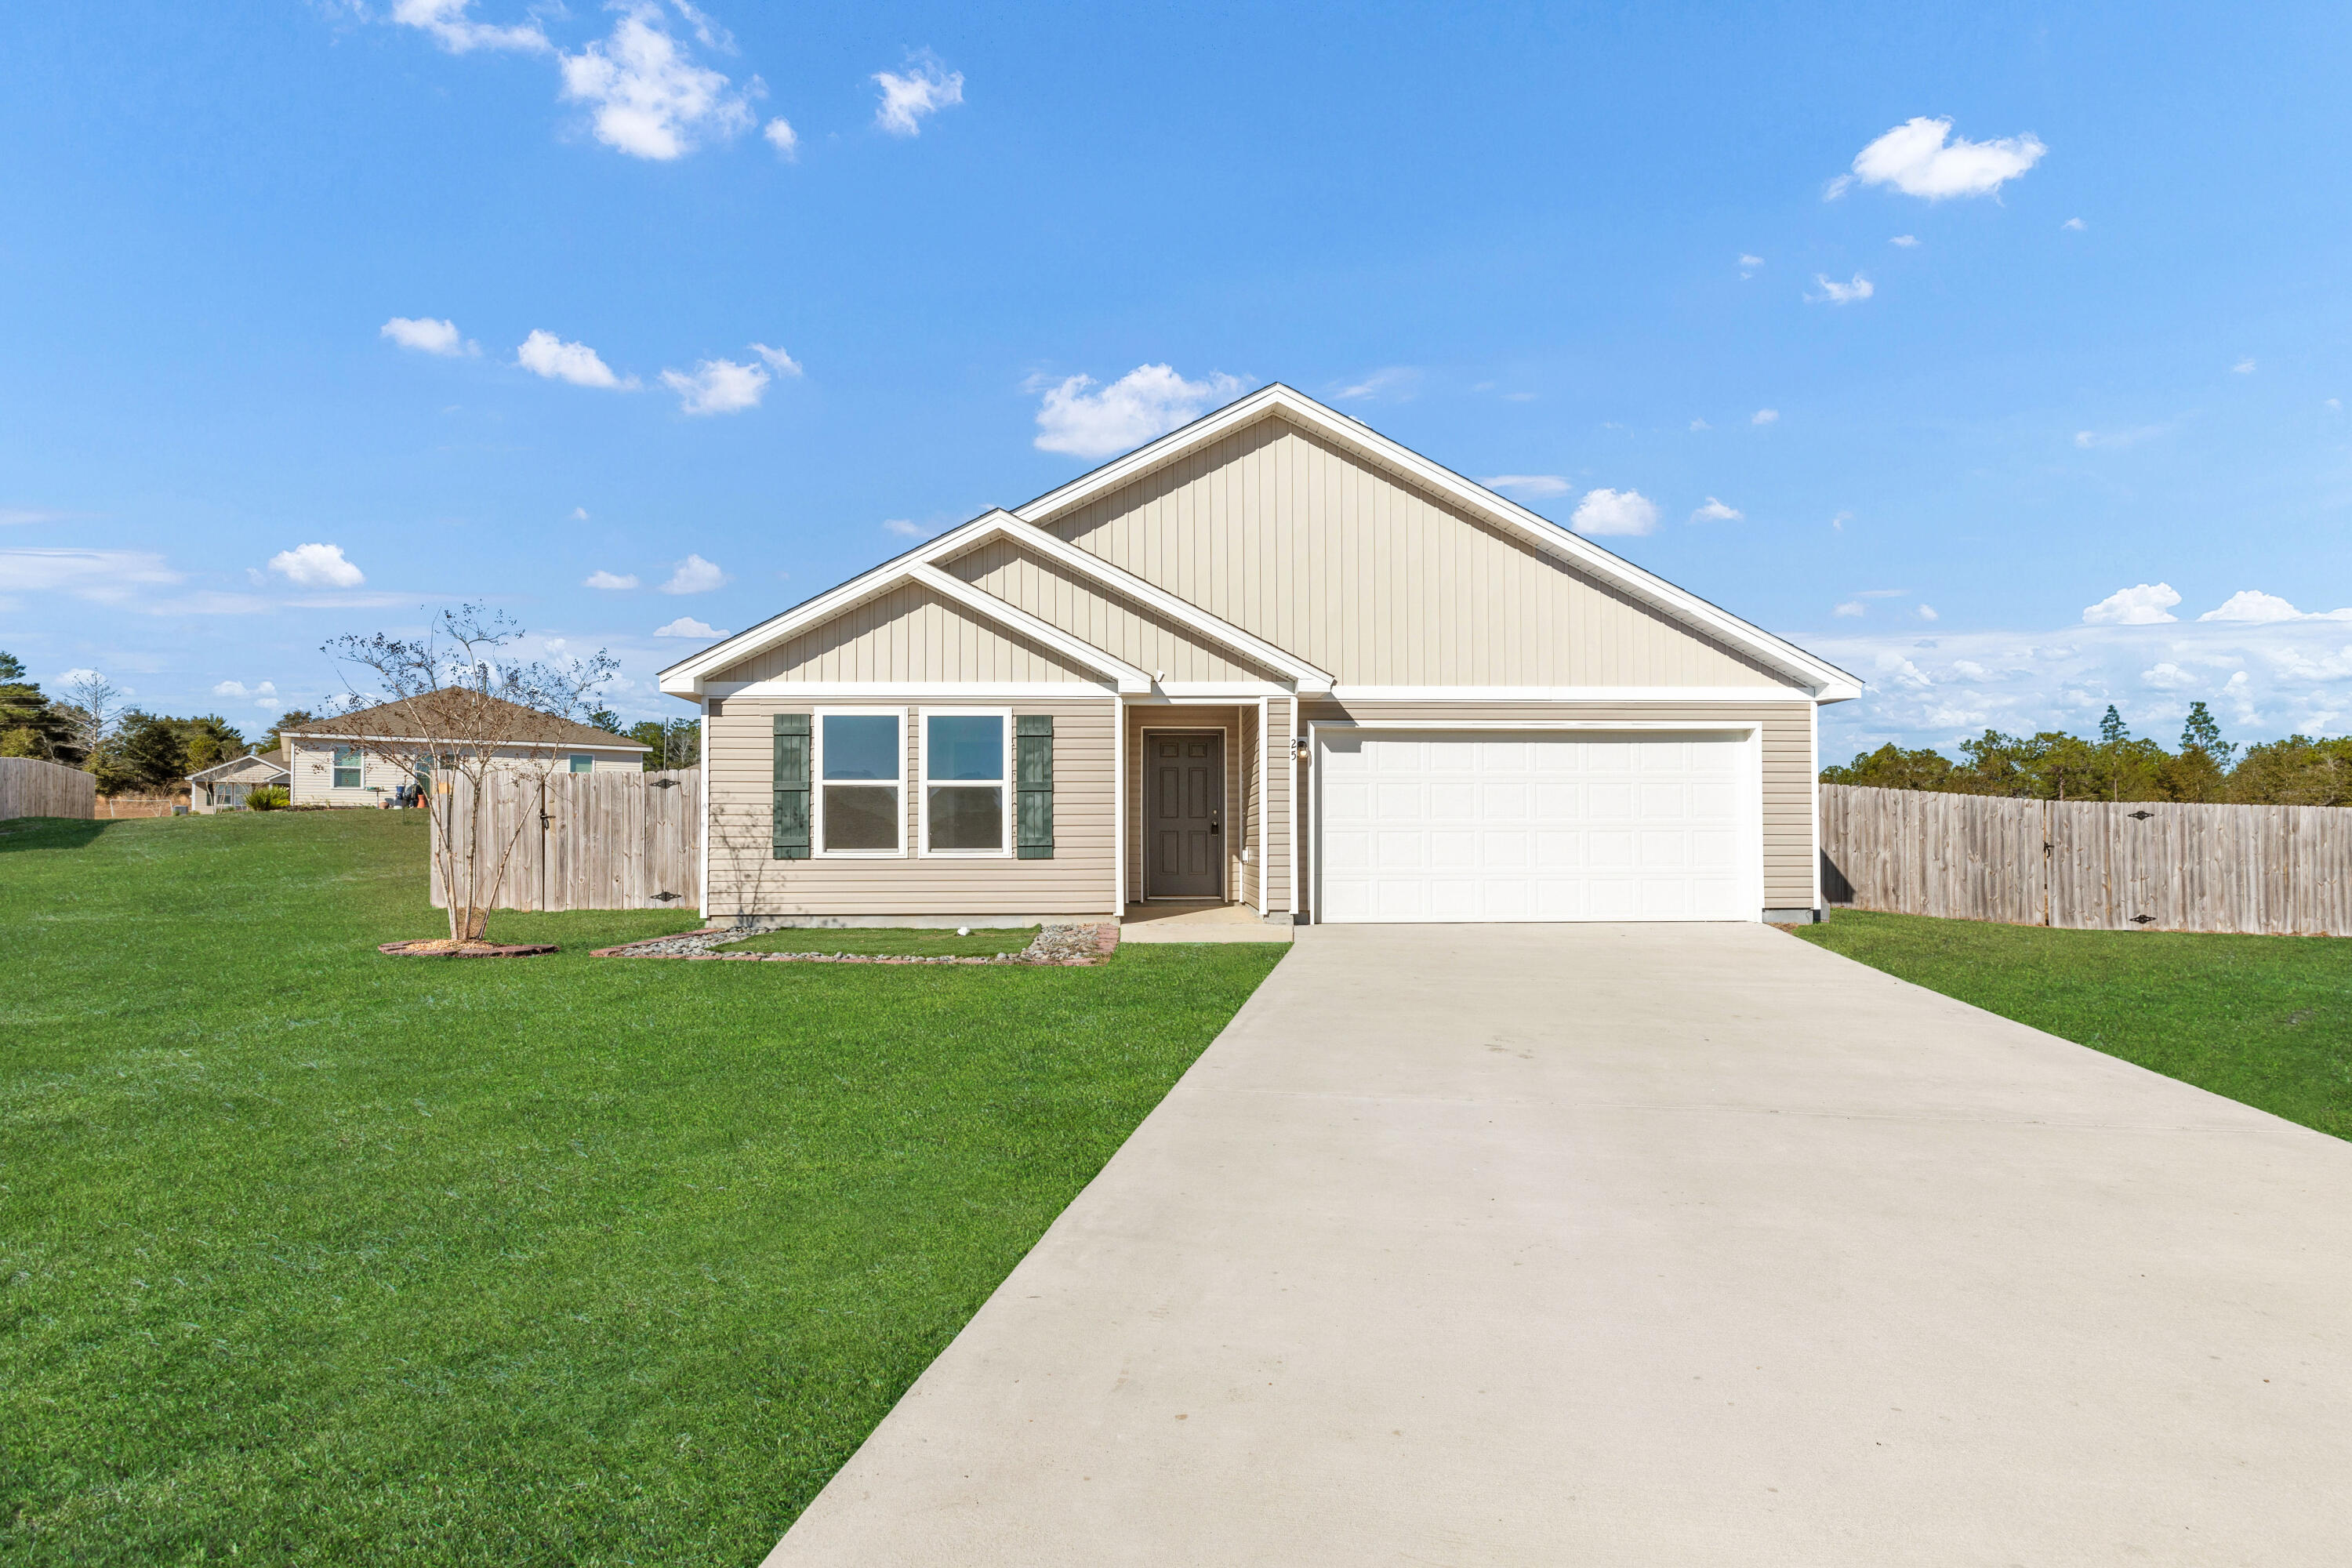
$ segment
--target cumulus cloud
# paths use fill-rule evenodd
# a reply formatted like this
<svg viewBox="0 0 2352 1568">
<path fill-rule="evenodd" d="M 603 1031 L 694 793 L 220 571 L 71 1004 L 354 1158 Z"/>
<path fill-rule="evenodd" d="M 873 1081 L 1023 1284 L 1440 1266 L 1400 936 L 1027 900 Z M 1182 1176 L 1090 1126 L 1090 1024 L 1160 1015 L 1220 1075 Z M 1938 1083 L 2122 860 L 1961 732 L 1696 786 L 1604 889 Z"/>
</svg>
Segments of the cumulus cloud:
<svg viewBox="0 0 2352 1568">
<path fill-rule="evenodd" d="M 544 54 L 552 48 L 535 18 L 505 26 L 474 21 L 469 15 L 472 0 L 394 0 L 388 19 L 394 24 L 422 30 L 448 52 L 461 54 L 478 49 L 500 49 Z"/>
<path fill-rule="evenodd" d="M 478 345 L 465 340 L 452 321 L 424 318 L 415 319 L 393 317 L 380 328 L 380 336 L 405 349 L 438 355 L 453 357 L 479 353 Z"/>
<path fill-rule="evenodd" d="M 258 707 L 274 710 L 281 705 L 273 681 L 264 680 L 250 689 L 238 680 L 229 679 L 216 683 L 212 689 L 212 694 L 220 698 L 236 700 L 249 700 Z"/>
<path fill-rule="evenodd" d="M 1817 295 L 1807 295 L 1806 300 L 1813 301 L 1843 304 L 1869 299 L 1874 294 L 1874 285 L 1863 274 L 1856 272 L 1850 282 L 1839 282 L 1822 274 L 1816 274 L 1816 283 L 1822 292 Z"/>
<path fill-rule="evenodd" d="M 1824 195 L 1832 200 L 1855 184 L 1887 187 L 1930 200 L 1997 194 L 2002 184 L 2033 168 L 2048 149 L 2032 133 L 1979 142 L 1950 136 L 1952 121 L 1948 118 L 1916 117 L 1873 140 L 1853 160 L 1851 173 L 1832 181 Z"/>
<path fill-rule="evenodd" d="M 1566 494 L 1571 487 L 1570 479 L 1559 475 L 1523 475 L 1507 474 L 1488 477 L 1478 481 L 1491 489 L 1508 492 L 1529 499 L 1546 499 Z"/>
<path fill-rule="evenodd" d="M 2083 620 L 2084 625 L 2150 625 L 2177 621 L 2168 608 L 2180 603 L 2181 595 L 2167 584 L 2142 584 L 2120 590 L 2084 610 Z"/>
<path fill-rule="evenodd" d="M 1759 409 L 1751 417 L 1751 425 L 1759 426 L 1771 425 L 1777 423 L 1780 416 L 1778 410 L 1769 407 Z"/>
<path fill-rule="evenodd" d="M 1654 531 L 1658 519 L 1657 506 L 1636 491 L 1601 488 L 1587 491 L 1570 518 L 1570 527 L 1586 535 L 1643 535 Z"/>
<path fill-rule="evenodd" d="M 903 519 L 884 520 L 880 526 L 885 531 L 901 538 L 919 538 L 924 531 L 910 520 Z"/>
<path fill-rule="evenodd" d="M 514 364 L 541 376 L 585 387 L 623 390 L 635 387 L 635 378 L 618 377 L 592 348 L 582 342 L 567 342 L 544 330 L 533 330 L 517 350 Z"/>
<path fill-rule="evenodd" d="M 2077 232 L 2086 231 L 2087 224 L 2078 216 L 2067 219 L 2061 226 L 2063 230 Z"/>
<path fill-rule="evenodd" d="M 1765 259 L 1758 256 L 1742 253 L 1738 259 L 1738 266 L 1743 278 L 1751 277 L 1755 271 L 1765 265 Z"/>
<path fill-rule="evenodd" d="M 1932 607 L 1923 603 L 1916 606 L 1916 612 L 1921 619 L 1931 623 L 1939 620 L 1938 613 Z"/>
<path fill-rule="evenodd" d="M 1360 380 L 1337 391 L 1333 395 L 1341 400 L 1403 401 L 1413 394 L 1422 373 L 1412 367 L 1391 366 L 1379 369 Z"/>
<path fill-rule="evenodd" d="M 1916 236 L 1908 234 L 1893 236 L 1889 243 L 1899 247 L 1910 248 L 1918 247 L 1921 243 Z"/>
<path fill-rule="evenodd" d="M 924 52 L 910 58 L 905 76 L 885 70 L 871 78 L 880 88 L 880 100 L 876 112 L 876 124 L 890 134 L 912 138 L 919 133 L 921 120 L 945 108 L 963 102 L 963 74 L 946 71 L 936 58 Z"/>
<path fill-rule="evenodd" d="M 571 514 L 572 521 L 588 521 L 590 515 L 584 507 L 575 507 Z"/>
<path fill-rule="evenodd" d="M 675 565 L 672 576 L 659 587 L 660 592 L 672 595 L 694 594 L 713 591 L 730 580 L 718 565 L 693 552 Z"/>
<path fill-rule="evenodd" d="M 756 342 L 750 345 L 753 352 L 779 376 L 800 377 L 803 373 L 803 366 L 782 349 Z"/>
<path fill-rule="evenodd" d="M 2302 620 L 2352 620 L 2352 608 L 2305 614 L 2284 597 L 2254 590 L 2240 590 L 2220 606 L 2196 617 L 2202 622 L 2264 623 Z"/>
<path fill-rule="evenodd" d="M 1704 505 L 1693 511 L 1689 519 L 1690 522 L 1726 521 L 1744 521 L 1744 513 L 1709 495 Z"/>
<path fill-rule="evenodd" d="M 1866 606 L 1857 599 L 1838 604 L 1832 610 L 1833 616 L 1843 617 L 1861 617 L 1866 614 Z"/>
<path fill-rule="evenodd" d="M 1099 390 L 1091 377 L 1076 374 L 1045 389 L 1036 420 L 1040 432 L 1033 443 L 1037 449 L 1087 457 L 1105 457 L 1137 447 L 1191 421 L 1214 402 L 1231 398 L 1246 385 L 1241 379 L 1217 372 L 1200 381 L 1186 381 L 1165 363 L 1144 364 Z"/>
<path fill-rule="evenodd" d="M 349 588 L 360 585 L 365 579 L 361 568 L 347 559 L 340 546 L 323 543 L 304 543 L 272 556 L 267 567 L 299 586 L 317 588 Z"/>
<path fill-rule="evenodd" d="M 647 1 L 619 5 L 620 15 L 609 37 L 561 58 L 563 99 L 588 106 L 595 139 L 626 154 L 654 161 L 672 161 L 706 142 L 730 140 L 755 122 L 748 99 L 724 74 L 699 64 L 667 29 L 662 7 Z M 681 10 L 708 44 L 719 41 L 698 12 L 683 5 Z"/>
<path fill-rule="evenodd" d="M 708 639 L 726 637 L 733 634 L 725 630 L 713 627 L 693 617 L 683 616 L 656 629 L 653 635 L 656 637 Z"/>
<path fill-rule="evenodd" d="M 772 376 L 758 365 L 739 363 L 723 358 L 700 361 L 691 373 L 665 369 L 659 377 L 664 384 L 680 396 L 682 411 L 690 416 L 706 416 L 739 412 L 757 406 Z"/>
<path fill-rule="evenodd" d="M 593 573 L 581 584 L 589 588 L 610 591 L 632 590 L 640 586 L 640 579 L 633 574 L 619 574 L 600 569 Z"/>
<path fill-rule="evenodd" d="M 788 160 L 797 159 L 799 142 L 798 134 L 788 121 L 780 116 L 771 119 L 763 129 L 762 136 L 779 154 Z"/>
<path fill-rule="evenodd" d="M 1694 432 L 1706 431 L 1713 427 L 1703 418 L 1694 418 L 1689 423 L 1688 428 Z"/>
<path fill-rule="evenodd" d="M 2162 689 L 2184 689 L 2202 684 L 2198 678 L 2182 669 L 2179 665 L 2168 661 L 2159 663 L 2142 672 L 2140 679 L 2144 684 Z"/>
<path fill-rule="evenodd" d="M 2242 374 L 2252 374 L 2257 368 L 2256 361 L 2251 357 L 2244 357 L 2231 366 L 2232 373 Z"/>
</svg>

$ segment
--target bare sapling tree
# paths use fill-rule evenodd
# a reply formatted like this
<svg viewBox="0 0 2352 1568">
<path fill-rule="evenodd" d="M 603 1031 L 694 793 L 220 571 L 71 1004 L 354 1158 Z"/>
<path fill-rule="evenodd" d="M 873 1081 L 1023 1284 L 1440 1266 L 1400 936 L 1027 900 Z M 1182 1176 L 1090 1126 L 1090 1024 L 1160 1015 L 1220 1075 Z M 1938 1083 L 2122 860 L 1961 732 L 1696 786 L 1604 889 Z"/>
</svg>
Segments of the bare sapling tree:
<svg viewBox="0 0 2352 1568">
<path fill-rule="evenodd" d="M 75 672 L 65 684 L 62 700 L 57 706 L 69 733 L 72 745 L 81 753 L 84 767 L 92 768 L 121 728 L 126 709 L 125 694 L 100 672 L 86 669 Z"/>
<path fill-rule="evenodd" d="M 325 651 L 366 679 L 337 700 L 329 723 L 315 725 L 418 784 L 430 808 L 433 868 L 446 898 L 451 942 L 481 943 L 522 834 L 541 810 L 547 777 L 562 767 L 578 745 L 576 727 L 594 694 L 617 675 L 618 662 L 602 648 L 589 658 L 520 658 L 523 630 L 509 616 L 470 604 L 439 611 L 420 637 L 346 635 L 325 644 Z M 530 810 L 497 811 L 500 798 L 535 803 Z"/>
</svg>

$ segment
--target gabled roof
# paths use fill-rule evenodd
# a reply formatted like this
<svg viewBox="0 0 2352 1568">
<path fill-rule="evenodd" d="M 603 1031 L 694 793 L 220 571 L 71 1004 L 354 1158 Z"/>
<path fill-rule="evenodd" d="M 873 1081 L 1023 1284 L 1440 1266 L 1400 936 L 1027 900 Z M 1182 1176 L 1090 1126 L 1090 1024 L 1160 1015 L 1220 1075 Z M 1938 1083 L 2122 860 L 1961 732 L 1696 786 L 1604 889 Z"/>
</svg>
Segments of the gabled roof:
<svg viewBox="0 0 2352 1568">
<path fill-rule="evenodd" d="M 498 743 L 522 746 L 564 746 L 645 752 L 649 746 L 594 727 L 463 688 L 447 688 L 281 729 L 281 738 L 402 742 L 443 739 L 453 741 L 497 740 Z M 438 732 L 429 737 L 418 732 L 429 727 Z"/>
<path fill-rule="evenodd" d="M 1302 692 L 1330 690 L 1333 677 L 1300 658 L 1054 535 L 1045 526 L 1108 492 L 1168 466 L 1258 420 L 1279 416 L 1541 551 L 1706 637 L 1737 649 L 1826 701 L 1857 697 L 1862 687 L 1857 678 L 1324 405 L 1279 382 L 1244 396 L 1009 512 L 993 510 L 761 624 L 670 666 L 658 678 L 664 692 L 694 697 L 709 676 L 907 581 L 929 581 L 939 563 L 1002 533 L 1287 676 Z M 958 601 L 1033 638 L 1045 623 L 967 584 L 977 599 Z M 1095 667 L 1111 657 L 1095 649 Z"/>
<path fill-rule="evenodd" d="M 286 774 L 289 771 L 278 752 L 258 752 L 233 758 L 189 774 L 190 782 L 207 781 L 229 776 L 239 772 L 259 771 L 265 773 Z"/>
</svg>

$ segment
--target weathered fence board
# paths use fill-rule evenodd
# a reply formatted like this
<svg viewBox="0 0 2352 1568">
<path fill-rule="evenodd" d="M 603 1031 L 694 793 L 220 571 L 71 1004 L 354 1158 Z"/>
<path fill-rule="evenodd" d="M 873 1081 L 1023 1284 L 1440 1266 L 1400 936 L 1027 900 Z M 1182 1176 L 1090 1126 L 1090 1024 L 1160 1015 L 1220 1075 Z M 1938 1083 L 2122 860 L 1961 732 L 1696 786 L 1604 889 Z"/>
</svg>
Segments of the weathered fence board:
<svg viewBox="0 0 2352 1568">
<path fill-rule="evenodd" d="M 514 847 L 492 907 L 532 910 L 650 908 L 698 910 L 700 900 L 700 796 L 698 769 L 645 773 L 554 773 L 545 778 L 493 773 L 479 805 L 479 832 L 490 854 L 511 838 Z M 473 786 L 461 776 L 442 779 L 446 792 L 431 796 L 435 835 L 463 834 L 475 804 Z M 444 908 L 448 902 L 437 855 L 431 868 L 432 903 Z"/>
<path fill-rule="evenodd" d="M 2352 935 L 2352 808 L 2040 801 L 1823 784 L 1822 808 L 1824 893 L 1830 901 L 1861 909 L 2069 928 Z"/>
<path fill-rule="evenodd" d="M 0 819 L 37 816 L 92 819 L 97 814 L 94 775 L 78 769 L 34 758 L 0 758 Z"/>
</svg>

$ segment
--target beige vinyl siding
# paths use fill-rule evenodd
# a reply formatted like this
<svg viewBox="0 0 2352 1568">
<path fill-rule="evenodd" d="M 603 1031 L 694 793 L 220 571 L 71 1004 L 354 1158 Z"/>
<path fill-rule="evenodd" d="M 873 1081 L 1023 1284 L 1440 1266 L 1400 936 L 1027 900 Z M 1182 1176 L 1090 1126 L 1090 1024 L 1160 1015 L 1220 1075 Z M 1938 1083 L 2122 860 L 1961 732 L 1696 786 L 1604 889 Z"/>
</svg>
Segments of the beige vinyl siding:
<svg viewBox="0 0 2352 1568">
<path fill-rule="evenodd" d="M 342 742 L 320 742 L 293 741 L 289 773 L 289 803 L 297 805 L 378 806 L 414 778 L 413 764 L 401 756 L 390 756 L 361 748 L 362 787 L 339 789 L 332 786 L 332 747 Z M 529 772 L 564 768 L 572 749 L 561 747 L 515 748 L 493 756 L 493 763 Z M 642 752 L 581 752 L 595 758 L 593 772 L 642 772 Z"/>
<path fill-rule="evenodd" d="M 1129 828 L 1127 840 L 1129 899 L 1140 903 L 1150 895 L 1144 855 L 1148 798 L 1144 734 L 1147 730 L 1223 730 L 1225 733 L 1225 773 L 1224 817 L 1229 826 L 1235 817 L 1242 793 L 1243 710 L 1239 705 L 1139 704 L 1127 707 L 1129 805 Z M 1229 900 L 1237 899 L 1242 884 L 1239 853 L 1227 831 L 1223 896 Z M 1255 703 L 1247 710 L 1254 716 Z"/>
<path fill-rule="evenodd" d="M 1265 775 L 1265 795 L 1260 859 L 1267 884 L 1266 910 L 1270 913 L 1286 913 L 1291 909 L 1293 860 L 1291 849 L 1292 803 L 1299 787 L 1300 769 L 1291 757 L 1291 739 L 1297 732 L 1296 699 L 1284 697 L 1266 700 L 1266 727 L 1270 758 Z"/>
<path fill-rule="evenodd" d="M 1255 704 L 1240 707 L 1240 803 L 1234 815 L 1240 837 L 1239 850 L 1244 855 L 1238 870 L 1238 895 L 1241 901 L 1255 908 L 1260 901 L 1263 858 L 1262 840 L 1263 752 L 1259 713 Z"/>
<path fill-rule="evenodd" d="M 952 574 L 1148 672 L 1164 672 L 1165 679 L 1177 681 L 1273 679 L 1274 675 L 1244 662 L 1153 610 L 1112 595 L 1057 563 L 1017 548 L 1010 540 L 992 540 L 944 564 Z"/>
<path fill-rule="evenodd" d="M 715 921 L 733 916 L 1052 915 L 1113 913 L 1113 699 L 1099 695 L 1072 698 L 859 700 L 837 703 L 804 699 L 725 698 L 707 723 L 710 826 L 706 911 Z M 772 717 L 778 713 L 819 713 L 833 708 L 906 710 L 904 854 L 895 858 L 779 860 L 772 858 Z M 920 713 L 964 710 L 1004 711 L 1021 715 L 1050 714 L 1055 720 L 1055 855 L 1052 859 L 923 857 L 919 848 Z"/>
<path fill-rule="evenodd" d="M 1269 416 L 1051 522 L 1055 534 L 1329 671 L 1343 686 L 1786 686 L 1776 674 L 1281 418 Z"/>
<path fill-rule="evenodd" d="M 1338 702 L 1307 700 L 1304 722 L 1353 721 L 1370 727 L 1384 722 L 1542 723 L 1547 721 L 1621 722 L 1699 727 L 1728 723 L 1758 725 L 1761 736 L 1763 892 L 1766 909 L 1806 909 L 1813 906 L 1816 852 L 1813 838 L 1814 781 L 1811 703 L 1602 703 Z"/>
<path fill-rule="evenodd" d="M 1098 686 L 1104 678 L 1097 671 L 1075 665 L 918 584 L 908 584 L 846 610 L 777 647 L 753 656 L 709 678 L 719 683 L 780 679 L 817 681 L 1010 682 L 1066 681 Z"/>
</svg>

